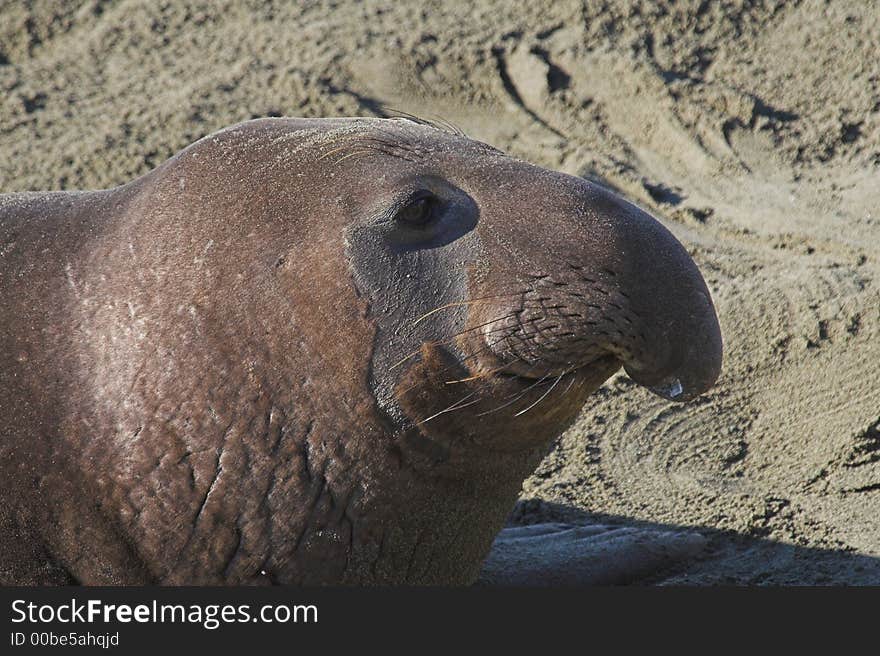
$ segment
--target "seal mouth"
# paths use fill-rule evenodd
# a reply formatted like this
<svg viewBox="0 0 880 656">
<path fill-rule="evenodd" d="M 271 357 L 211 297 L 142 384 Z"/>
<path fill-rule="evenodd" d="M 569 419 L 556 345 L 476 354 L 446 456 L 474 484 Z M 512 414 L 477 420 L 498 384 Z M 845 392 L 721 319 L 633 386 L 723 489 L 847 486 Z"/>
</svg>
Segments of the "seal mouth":
<svg viewBox="0 0 880 656">
<path fill-rule="evenodd" d="M 499 372 L 495 374 L 500 378 L 532 385 L 537 381 L 546 380 L 551 381 L 557 378 L 562 379 L 570 376 L 575 378 L 592 379 L 601 377 L 602 382 L 606 379 L 623 365 L 622 361 L 613 355 L 602 355 L 576 366 L 555 369 L 551 368 L 542 371 L 538 370 L 515 372 Z"/>
</svg>

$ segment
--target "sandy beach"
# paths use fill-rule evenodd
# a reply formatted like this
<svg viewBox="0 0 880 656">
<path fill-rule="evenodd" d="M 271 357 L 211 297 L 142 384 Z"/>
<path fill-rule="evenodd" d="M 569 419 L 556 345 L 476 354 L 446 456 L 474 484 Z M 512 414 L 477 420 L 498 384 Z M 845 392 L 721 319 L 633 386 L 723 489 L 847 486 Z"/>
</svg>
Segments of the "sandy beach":
<svg viewBox="0 0 880 656">
<path fill-rule="evenodd" d="M 880 5 L 856 0 L 775 2 L 771 0 L 546 2 L 137 2 L 133 0 L 70 2 L 0 0 L 0 192 L 107 188 L 145 173 L 193 141 L 224 126 L 262 116 L 383 116 L 398 111 L 449 122 L 473 137 L 529 161 L 601 183 L 652 213 L 678 237 L 699 265 L 713 295 L 725 339 L 725 366 L 717 387 L 696 402 L 678 406 L 652 395 L 619 373 L 592 397 L 579 419 L 525 484 L 511 523 L 557 520 L 690 529 L 709 539 L 702 555 L 634 583 L 667 584 L 880 584 L 880 44 Z"/>
</svg>

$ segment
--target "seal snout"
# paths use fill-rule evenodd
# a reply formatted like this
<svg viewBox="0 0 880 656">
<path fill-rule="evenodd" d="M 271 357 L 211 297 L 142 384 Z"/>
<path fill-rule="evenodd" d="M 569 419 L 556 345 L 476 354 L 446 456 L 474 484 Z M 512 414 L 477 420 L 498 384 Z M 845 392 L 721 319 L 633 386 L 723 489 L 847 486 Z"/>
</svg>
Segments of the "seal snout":
<svg viewBox="0 0 880 656">
<path fill-rule="evenodd" d="M 634 381 L 666 399 L 679 402 L 693 399 L 712 387 L 720 373 L 722 361 L 722 338 L 719 324 L 708 288 L 695 262 L 674 235 L 649 214 L 608 192 L 597 192 L 594 187 L 594 211 L 588 229 L 590 235 L 583 258 L 582 279 L 600 281 L 591 285 L 590 302 L 600 304 L 613 330 L 601 330 L 605 348 L 620 359 L 626 372 Z"/>
<path fill-rule="evenodd" d="M 557 198 L 545 215 L 546 244 L 543 250 L 530 251 L 523 259 L 530 268 L 516 273 L 520 292 L 509 307 L 477 312 L 471 321 L 483 327 L 484 341 L 509 374 L 542 380 L 572 372 L 587 376 L 593 369 L 613 373 L 612 361 L 623 368 L 634 381 L 668 400 L 687 401 L 710 389 L 720 373 L 722 357 L 721 332 L 710 294 L 701 273 L 684 247 L 662 224 L 640 209 L 595 186 L 574 185 L 569 206 Z M 570 231 L 568 240 L 559 239 L 572 215 L 580 215 L 579 232 Z M 587 201 L 581 213 L 570 208 Z M 498 289 L 510 288 L 510 284 L 495 284 Z"/>
</svg>

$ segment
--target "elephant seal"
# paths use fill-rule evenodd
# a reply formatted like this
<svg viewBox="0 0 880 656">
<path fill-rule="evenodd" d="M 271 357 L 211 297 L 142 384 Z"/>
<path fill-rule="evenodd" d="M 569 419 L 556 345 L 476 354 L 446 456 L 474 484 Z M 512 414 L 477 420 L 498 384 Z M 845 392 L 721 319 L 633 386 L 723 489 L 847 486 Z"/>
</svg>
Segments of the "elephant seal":
<svg viewBox="0 0 880 656">
<path fill-rule="evenodd" d="M 654 218 L 590 182 L 521 162 L 485 144 L 410 119 L 264 119 L 246 122 L 205 137 L 142 177 L 112 190 L 0 195 L 0 418 L 0 577 L 4 583 L 163 584 L 465 584 L 473 582 L 526 477 L 602 382 L 622 366 L 634 380 L 675 401 L 688 400 L 713 385 L 721 367 L 722 343 L 715 311 L 700 273 L 682 246 Z"/>
</svg>

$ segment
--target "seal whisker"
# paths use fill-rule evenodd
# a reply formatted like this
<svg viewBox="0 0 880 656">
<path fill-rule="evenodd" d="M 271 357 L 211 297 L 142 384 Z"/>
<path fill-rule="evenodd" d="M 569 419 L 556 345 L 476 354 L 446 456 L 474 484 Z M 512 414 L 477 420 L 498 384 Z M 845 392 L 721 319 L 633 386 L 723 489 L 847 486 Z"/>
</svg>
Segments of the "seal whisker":
<svg viewBox="0 0 880 656">
<path fill-rule="evenodd" d="M 471 392 L 446 408 L 416 423 L 416 425 L 421 425 L 443 414 L 471 405 L 480 401 L 480 398 L 468 403 L 463 403 L 474 396 L 477 392 Z"/>
<path fill-rule="evenodd" d="M 507 339 L 511 334 L 505 334 L 501 338 L 486 344 L 480 348 L 466 355 L 455 363 L 443 367 L 438 371 L 441 373 L 448 371 L 455 365 L 464 363 L 493 348 Z M 452 344 L 456 338 L 474 330 L 497 321 L 501 321 L 507 318 L 513 318 L 515 314 L 510 314 L 461 331 L 448 340 L 429 342 L 425 343 L 438 346 Z M 484 336 L 503 331 L 508 331 L 515 332 L 520 327 L 503 326 L 485 332 Z M 421 348 L 406 356 L 394 365 L 394 367 L 400 366 L 404 362 L 421 353 Z M 517 359 L 510 362 L 499 368 L 499 370 L 523 360 L 523 358 L 519 357 Z M 413 385 L 400 392 L 404 393 L 417 385 Z M 486 377 L 482 374 L 475 377 Z"/>
<path fill-rule="evenodd" d="M 332 155 L 336 153 L 344 151 L 349 146 L 340 146 L 342 147 L 335 148 L 322 154 L 316 158 L 317 162 L 327 158 Z"/>
<path fill-rule="evenodd" d="M 372 153 L 382 154 L 405 159 L 413 162 L 418 161 L 412 158 L 401 156 L 401 150 L 408 152 L 413 155 L 417 154 L 407 149 L 402 149 L 398 146 L 395 150 L 395 145 L 390 140 L 386 141 L 367 135 L 345 135 L 343 138 L 335 139 L 328 144 L 330 146 L 339 146 L 323 153 L 317 157 L 317 161 L 321 161 L 333 155 L 354 147 L 360 147 L 365 150 Z M 337 164 L 347 158 L 342 158 L 336 162 Z M 338 145 L 344 141 L 344 145 Z"/>
<path fill-rule="evenodd" d="M 316 161 L 324 160 L 337 153 L 343 152 L 351 148 L 360 146 L 361 150 L 350 154 L 336 161 L 334 165 L 353 155 L 363 153 L 370 153 L 385 154 L 393 156 L 399 156 L 399 154 L 394 152 L 390 145 L 378 139 L 366 137 L 361 137 L 343 145 L 331 149 L 323 153 L 316 158 Z M 336 145 L 339 141 L 335 141 L 329 145 Z M 374 142 L 379 147 L 373 147 Z"/>
<path fill-rule="evenodd" d="M 419 158 L 424 156 L 424 150 L 394 138 L 393 134 L 381 128 L 376 130 L 388 139 L 384 139 L 373 135 L 364 135 L 358 138 L 358 142 L 374 143 L 385 149 L 385 152 L 393 156 L 400 157 L 404 154 L 412 156 L 408 161 L 418 161 Z"/>
<path fill-rule="evenodd" d="M 392 371 L 403 364 L 408 360 L 412 358 L 421 353 L 422 347 L 405 356 L 388 368 L 388 372 Z M 434 345 L 439 345 L 445 342 L 428 342 L 429 344 Z"/>
<path fill-rule="evenodd" d="M 511 366 L 516 363 L 523 360 L 520 358 L 516 358 L 516 359 L 503 365 L 482 373 L 465 378 L 449 381 L 445 381 L 446 385 L 461 383 L 488 377 Z"/>
<path fill-rule="evenodd" d="M 536 406 L 548 396 L 553 391 L 560 381 L 569 371 L 565 371 L 557 377 L 553 384 L 550 387 L 542 396 L 529 406 L 523 410 L 515 414 L 514 417 L 518 417 L 527 412 Z"/>
<path fill-rule="evenodd" d="M 492 348 L 503 340 L 497 340 L 499 341 L 490 344 L 489 343 L 452 364 L 443 367 L 439 369 L 438 373 L 445 373 L 455 366 L 465 362 L 477 356 L 481 353 Z M 409 386 L 404 389 L 399 391 L 398 394 L 404 394 L 416 387 L 423 384 L 423 380 Z M 422 351 L 420 350 L 414 354 L 418 354 Z"/>
<path fill-rule="evenodd" d="M 508 314 L 461 331 L 452 335 L 452 337 L 446 340 L 430 341 L 423 344 L 429 344 L 434 346 L 447 345 L 454 343 L 455 339 L 467 333 L 498 321 L 513 317 L 513 314 Z M 403 364 L 403 363 L 422 352 L 422 345 L 420 347 L 402 358 L 393 365 L 389 367 L 388 371 L 392 370 Z M 485 333 L 490 334 L 508 328 L 502 327 Z M 475 353 L 481 352 L 485 349 L 481 349 Z M 464 361 L 470 358 L 469 356 L 462 361 Z"/>
<path fill-rule="evenodd" d="M 367 150 L 360 150 L 348 154 L 340 158 L 334 162 L 334 166 L 339 164 L 343 161 L 350 158 L 358 155 L 367 154 L 371 154 L 375 151 Z"/>
<path fill-rule="evenodd" d="M 375 152 L 411 162 L 418 163 L 423 153 L 415 149 L 407 147 L 400 143 L 396 144 L 379 138 L 367 135 L 361 135 L 356 140 L 354 145 L 365 146 L 371 149 Z"/>
<path fill-rule="evenodd" d="M 452 364 L 447 365 L 439 369 L 438 373 L 444 373 L 448 371 L 453 367 L 461 364 L 476 357 L 480 354 L 493 348 L 509 336 L 506 335 L 493 343 L 488 343 Z M 398 395 L 402 395 L 424 383 L 420 382 L 411 385 L 397 392 Z M 405 357 L 404 361 L 420 353 L 421 349 Z M 510 366 L 523 359 L 518 357 L 517 359 L 512 361 L 504 366 Z M 429 344 L 439 345 L 444 344 L 444 342 L 429 342 Z M 498 329 L 486 333 L 489 334 L 503 329 Z"/>
<path fill-rule="evenodd" d="M 414 144 L 408 143 L 401 134 L 396 134 L 382 127 L 373 125 L 370 130 L 380 134 L 359 134 L 352 137 L 352 143 L 366 145 L 371 143 L 377 146 L 376 150 L 387 155 L 415 163 L 422 161 L 425 156 L 425 151 Z M 382 136 L 387 137 L 383 140 Z"/>
<path fill-rule="evenodd" d="M 393 107 L 383 106 L 382 110 L 392 118 L 404 118 L 412 121 L 418 124 L 429 126 L 447 133 L 463 137 L 467 136 L 460 128 L 447 120 L 432 114 L 430 118 L 421 117 Z"/>
<path fill-rule="evenodd" d="M 448 308 L 470 305 L 480 302 L 480 298 L 468 301 L 463 301 L 448 303 L 438 307 L 420 316 L 412 325 L 413 328 L 425 319 L 434 314 Z"/>
<path fill-rule="evenodd" d="M 414 327 L 426 318 L 444 309 L 469 305 L 477 304 L 483 301 L 515 296 L 525 293 L 523 292 L 511 292 L 509 293 L 491 295 L 465 301 L 452 302 L 439 306 L 428 312 L 420 316 L 412 325 Z"/>
<path fill-rule="evenodd" d="M 478 414 L 475 416 L 479 417 L 494 413 L 508 407 L 517 401 L 534 388 L 545 381 L 549 378 L 549 373 L 536 381 L 524 390 L 514 395 L 512 399 L 506 403 L 493 409 Z"/>
<path fill-rule="evenodd" d="M 572 377 L 569 382 L 568 386 L 566 388 L 562 393 L 561 397 L 563 397 L 567 395 L 567 393 L 571 390 L 574 383 L 576 379 L 576 377 Z"/>
</svg>

